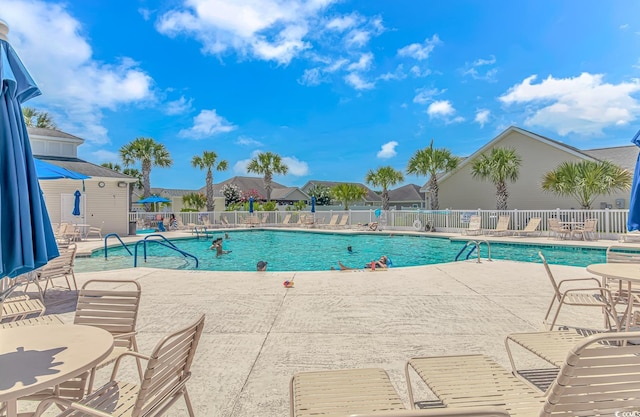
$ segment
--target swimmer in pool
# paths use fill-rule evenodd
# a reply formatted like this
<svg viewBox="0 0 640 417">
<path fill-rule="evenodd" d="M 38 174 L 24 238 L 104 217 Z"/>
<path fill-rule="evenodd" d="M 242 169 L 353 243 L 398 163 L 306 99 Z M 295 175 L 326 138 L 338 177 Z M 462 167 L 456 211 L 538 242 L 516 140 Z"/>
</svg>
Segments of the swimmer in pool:
<svg viewBox="0 0 640 417">
<path fill-rule="evenodd" d="M 379 258 L 381 259 L 371 262 L 375 262 L 375 266 L 376 268 L 380 268 L 387 269 L 388 267 L 388 260 L 387 256 L 384 255 Z M 340 271 L 341 270 L 352 270 L 357 269 L 359 268 L 354 268 L 348 267 L 343 264 L 339 261 L 338 263 Z M 371 268 L 371 263 L 369 263 L 364 266 L 364 268 Z"/>
</svg>

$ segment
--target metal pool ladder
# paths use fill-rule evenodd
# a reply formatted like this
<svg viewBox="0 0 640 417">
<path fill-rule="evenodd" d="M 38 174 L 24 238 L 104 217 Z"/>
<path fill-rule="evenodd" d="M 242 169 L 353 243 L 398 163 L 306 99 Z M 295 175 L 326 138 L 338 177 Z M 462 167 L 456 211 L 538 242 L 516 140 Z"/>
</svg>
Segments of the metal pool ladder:
<svg viewBox="0 0 640 417">
<path fill-rule="evenodd" d="M 109 233 L 104 238 L 104 255 L 106 260 L 108 257 L 108 249 L 107 242 L 109 237 L 115 237 L 130 255 L 134 257 L 134 267 L 137 267 L 138 244 L 143 244 L 143 250 L 144 260 L 146 263 L 147 257 L 147 242 L 153 242 L 173 250 L 181 254 L 185 257 L 189 257 L 195 260 L 195 266 L 197 269 L 199 265 L 199 261 L 197 257 L 180 249 L 165 237 L 160 234 L 152 234 L 147 236 L 143 239 L 136 242 L 134 249 L 134 253 L 132 253 L 128 246 L 123 242 L 120 236 L 116 233 Z M 152 237 L 158 237 L 163 240 L 147 240 Z"/>
<path fill-rule="evenodd" d="M 486 240 L 470 240 L 465 244 L 455 257 L 455 261 L 458 261 L 461 256 L 466 249 L 471 245 L 471 248 L 466 255 L 465 260 L 468 260 L 475 250 L 477 254 L 477 263 L 481 263 L 481 258 L 480 247 L 482 243 L 486 244 L 488 252 L 488 261 L 492 261 L 491 256 L 491 250 L 490 243 Z"/>
</svg>

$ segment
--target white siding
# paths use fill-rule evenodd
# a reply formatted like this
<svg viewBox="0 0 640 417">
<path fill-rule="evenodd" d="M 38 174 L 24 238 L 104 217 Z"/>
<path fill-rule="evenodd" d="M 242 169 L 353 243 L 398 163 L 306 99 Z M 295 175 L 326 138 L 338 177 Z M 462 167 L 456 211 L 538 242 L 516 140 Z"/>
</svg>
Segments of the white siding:
<svg viewBox="0 0 640 417">
<path fill-rule="evenodd" d="M 41 180 L 40 184 L 44 194 L 48 212 L 53 223 L 59 223 L 61 218 L 61 194 L 73 194 L 77 189 L 84 195 L 86 209 L 84 215 L 84 222 L 99 227 L 104 220 L 103 234 L 114 233 L 124 236 L 128 234 L 128 211 L 127 200 L 128 188 L 117 188 L 117 179 L 102 179 L 94 178 L 84 181 L 84 193 L 82 181 L 62 179 L 58 180 Z M 105 183 L 104 189 L 98 186 L 99 180 Z"/>
<path fill-rule="evenodd" d="M 515 131 L 513 131 L 494 144 L 484 152 L 489 152 L 494 147 L 514 147 L 522 160 L 518 180 L 514 183 L 507 183 L 509 193 L 508 204 L 509 209 L 560 209 L 580 208 L 578 203 L 575 199 L 568 197 L 559 197 L 554 194 L 543 192 L 541 188 L 541 183 L 543 174 L 554 169 L 561 163 L 565 161 L 577 161 L 581 159 L 573 154 Z M 496 188 L 493 183 L 474 179 L 471 174 L 472 163 L 468 163 L 448 177 L 444 178 L 439 184 L 439 208 L 464 209 L 496 209 Z M 599 196 L 591 208 L 600 209 L 600 201 L 609 204 L 616 209 L 615 199 L 625 199 L 625 207 L 628 207 L 629 191 L 609 196 Z"/>
</svg>

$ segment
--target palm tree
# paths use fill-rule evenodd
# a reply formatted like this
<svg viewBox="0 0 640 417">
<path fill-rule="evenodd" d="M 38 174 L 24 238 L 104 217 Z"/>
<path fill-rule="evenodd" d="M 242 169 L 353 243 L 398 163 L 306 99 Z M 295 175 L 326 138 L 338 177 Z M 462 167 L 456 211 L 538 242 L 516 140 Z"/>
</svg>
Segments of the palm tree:
<svg viewBox="0 0 640 417">
<path fill-rule="evenodd" d="M 142 189 L 143 187 L 142 174 L 138 169 L 132 168 L 125 168 L 122 173 L 131 177 L 136 178 L 136 182 L 129 183 L 129 211 L 132 211 L 133 197 L 133 193 L 135 188 Z"/>
<path fill-rule="evenodd" d="M 260 153 L 248 163 L 247 170 L 249 172 L 258 174 L 264 176 L 264 183 L 267 194 L 267 201 L 270 201 L 272 186 L 272 178 L 274 173 L 284 175 L 288 174 L 288 167 L 282 162 L 282 158 L 277 154 L 270 152 Z"/>
<path fill-rule="evenodd" d="M 30 107 L 24 107 L 22 110 L 25 123 L 26 127 L 34 127 L 52 129 L 56 129 L 57 127 L 48 112 L 42 112 Z"/>
<path fill-rule="evenodd" d="M 193 208 L 199 211 L 204 208 L 207 203 L 206 197 L 200 193 L 191 193 L 183 196 L 183 200 L 184 204 L 188 207 Z"/>
<path fill-rule="evenodd" d="M 507 181 L 514 182 L 518 179 L 519 172 L 519 168 L 522 162 L 520 157 L 513 148 L 492 148 L 490 155 L 483 154 L 474 161 L 472 167 L 472 177 L 491 181 L 496 187 L 497 210 L 507 210 L 507 200 L 508 198 Z"/>
<path fill-rule="evenodd" d="M 460 158 L 452 155 L 451 151 L 445 148 L 433 148 L 433 139 L 429 146 L 423 149 L 417 150 L 409 160 L 406 170 L 408 174 L 412 174 L 420 176 L 429 176 L 428 185 L 431 194 L 430 205 L 430 210 L 439 210 L 439 205 L 438 197 L 439 189 L 437 178 L 439 174 L 445 173 L 455 169 L 458 165 Z"/>
<path fill-rule="evenodd" d="M 376 171 L 369 170 L 365 178 L 365 182 L 375 187 L 382 187 L 382 210 L 389 210 L 389 197 L 388 188 L 405 180 L 402 172 L 395 170 L 392 166 L 379 167 Z"/>
<path fill-rule="evenodd" d="M 551 192 L 561 196 L 569 196 L 575 198 L 580 204 L 582 209 L 591 209 L 592 204 L 598 195 L 609 195 L 616 191 L 628 190 L 631 186 L 632 176 L 631 172 L 608 161 L 588 161 L 584 160 L 577 162 L 563 162 L 556 169 L 544 174 L 541 186 L 544 191 Z"/>
<path fill-rule="evenodd" d="M 102 163 L 101 166 L 112 170 L 118 172 L 122 172 L 122 169 L 120 165 L 116 163 L 108 162 L 104 162 L 106 163 Z"/>
<path fill-rule="evenodd" d="M 142 167 L 143 191 L 143 198 L 150 197 L 150 178 L 151 168 L 155 166 L 163 168 L 172 166 L 173 162 L 168 151 L 164 145 L 157 142 L 152 138 L 139 137 L 120 148 L 120 155 L 125 166 L 129 167 L 139 160 Z"/>
<path fill-rule="evenodd" d="M 331 193 L 333 198 L 337 200 L 342 201 L 344 205 L 344 210 L 349 210 L 349 204 L 363 199 L 366 194 L 366 190 L 362 187 L 356 184 L 348 183 L 341 183 L 331 188 Z"/>
<path fill-rule="evenodd" d="M 202 169 L 207 169 L 206 180 L 206 197 L 207 201 L 206 203 L 207 211 L 212 212 L 214 209 L 213 182 L 213 175 L 212 170 L 215 166 L 216 171 L 224 171 L 228 169 L 228 162 L 225 160 L 221 160 L 216 166 L 216 162 L 218 157 L 215 151 L 203 151 L 202 156 L 197 155 L 193 157 L 191 162 L 192 166 Z"/>
</svg>

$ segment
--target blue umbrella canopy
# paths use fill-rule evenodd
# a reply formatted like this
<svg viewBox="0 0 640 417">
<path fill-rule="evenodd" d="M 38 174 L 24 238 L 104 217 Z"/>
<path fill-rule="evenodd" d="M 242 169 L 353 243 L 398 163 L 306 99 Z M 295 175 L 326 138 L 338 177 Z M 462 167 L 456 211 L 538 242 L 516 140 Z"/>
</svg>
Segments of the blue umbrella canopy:
<svg viewBox="0 0 640 417">
<path fill-rule="evenodd" d="M 75 172 L 59 166 L 43 161 L 39 159 L 34 159 L 35 166 L 38 179 L 44 180 L 63 179 L 67 179 L 82 180 L 90 178 L 89 176 Z"/>
<path fill-rule="evenodd" d="M 627 224 L 628 231 L 636 231 L 640 230 L 640 155 L 639 153 L 636 165 L 632 185 L 629 206 L 629 210 Z M 639 130 L 632 140 L 632 141 L 636 146 L 640 147 L 640 132 Z"/>
<path fill-rule="evenodd" d="M 0 214 L 0 278 L 7 276 L 12 277 L 37 269 L 59 255 L 50 220 L 39 184 L 21 106 L 26 101 L 41 94 L 39 90 L 17 55 L 4 36 L 8 30 L 6 24 L 0 20 Z"/>
<path fill-rule="evenodd" d="M 81 194 L 79 190 L 76 190 L 74 194 L 74 208 L 72 212 L 72 215 L 76 216 L 80 216 L 80 200 Z"/>
<path fill-rule="evenodd" d="M 315 213 L 316 209 L 315 211 L 316 201 L 316 197 L 314 196 L 312 196 L 311 203 L 311 213 Z"/>
<path fill-rule="evenodd" d="M 170 203 L 171 201 L 172 200 L 163 197 L 157 196 L 151 196 L 144 199 L 138 201 L 138 203 L 144 204 L 151 203 Z"/>
<path fill-rule="evenodd" d="M 253 197 L 250 197 L 249 202 L 249 212 L 252 213 L 254 212 L 254 202 Z"/>
</svg>

